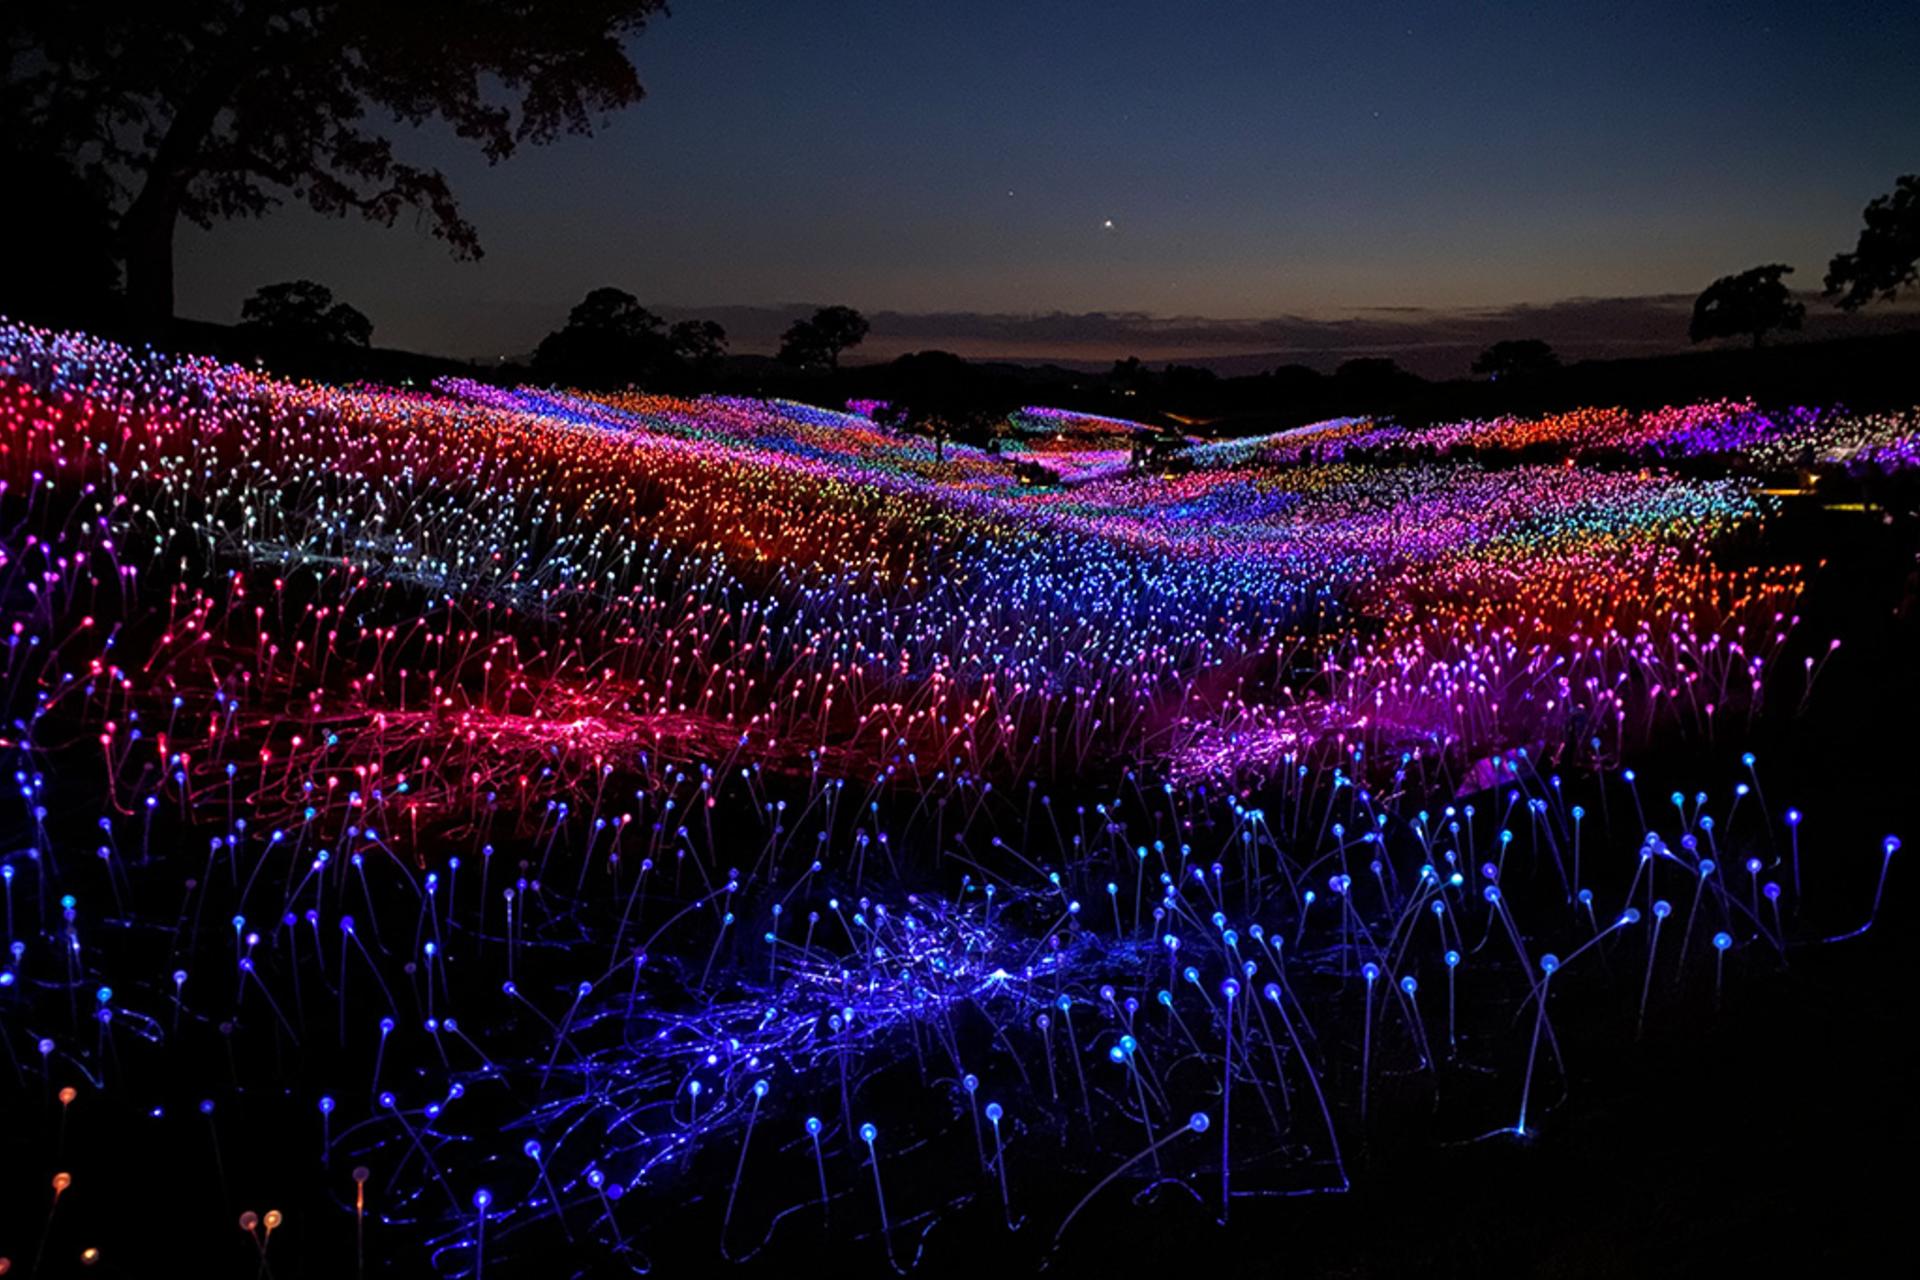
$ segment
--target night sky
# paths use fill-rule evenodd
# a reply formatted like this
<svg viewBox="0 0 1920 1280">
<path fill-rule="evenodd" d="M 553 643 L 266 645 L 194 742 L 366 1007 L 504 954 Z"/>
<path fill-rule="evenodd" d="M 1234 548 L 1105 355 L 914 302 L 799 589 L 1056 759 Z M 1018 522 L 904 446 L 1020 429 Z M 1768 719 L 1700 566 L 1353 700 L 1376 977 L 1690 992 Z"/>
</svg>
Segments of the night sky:
<svg viewBox="0 0 1920 1280">
<path fill-rule="evenodd" d="M 183 314 L 231 321 L 246 293 L 267 281 L 312 276 L 373 317 L 379 344 L 457 355 L 525 353 L 589 287 L 617 284 L 668 314 L 717 314 L 735 333 L 735 350 L 769 349 L 787 304 L 844 302 L 879 315 L 869 355 L 927 346 L 1030 357 L 1323 349 L 1395 344 L 1375 331 L 1401 324 L 1413 348 L 1462 316 L 1525 329 L 1536 307 L 1573 299 L 1691 295 L 1715 276 L 1771 260 L 1797 265 L 1796 286 L 1817 289 L 1828 256 L 1851 247 L 1864 203 L 1920 164 L 1920 4 L 1438 4 L 1144 3 L 683 0 L 634 45 L 649 97 L 590 137 L 526 151 L 496 168 L 442 131 L 403 136 L 404 154 L 445 168 L 482 235 L 486 258 L 462 264 L 405 219 L 395 231 L 294 210 L 180 235 L 180 303 Z M 1176 342 L 1148 317 L 1185 317 Z"/>
</svg>

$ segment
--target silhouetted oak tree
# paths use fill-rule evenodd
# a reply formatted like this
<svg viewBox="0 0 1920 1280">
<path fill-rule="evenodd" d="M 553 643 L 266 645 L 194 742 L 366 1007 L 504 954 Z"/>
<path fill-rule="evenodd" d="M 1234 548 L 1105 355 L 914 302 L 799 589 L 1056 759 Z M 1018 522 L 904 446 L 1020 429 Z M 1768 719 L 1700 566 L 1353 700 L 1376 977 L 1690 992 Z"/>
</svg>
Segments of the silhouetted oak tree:
<svg viewBox="0 0 1920 1280">
<path fill-rule="evenodd" d="M 1920 173 L 1898 177 L 1893 192 L 1875 198 L 1863 211 L 1864 224 L 1854 251 L 1834 256 L 1823 283 L 1826 296 L 1835 297 L 1840 308 L 1852 311 L 1874 300 L 1891 301 L 1905 288 L 1920 282 Z"/>
<path fill-rule="evenodd" d="M 150 321 L 173 312 L 173 234 L 182 216 L 204 227 L 219 219 L 259 215 L 290 197 L 325 215 L 355 213 L 387 225 L 411 210 L 460 257 L 479 257 L 480 242 L 441 172 L 400 160 L 382 116 L 401 126 L 441 120 L 496 162 L 521 145 L 589 131 L 599 116 L 637 101 L 644 92 L 624 46 L 663 5 L 663 0 L 555 0 L 537 5 L 509 0 L 91 0 L 87 3 L 23 3 L 0 4 L 0 119 L 16 146 L 74 158 L 80 171 L 111 185 L 131 311 Z"/>
<path fill-rule="evenodd" d="M 571 311 L 565 326 L 544 338 L 534 353 L 533 369 L 540 377 L 555 383 L 586 388 L 622 387 L 657 373 L 672 359 L 663 319 L 641 305 L 636 297 L 617 288 L 603 287 L 591 291 Z"/>
<path fill-rule="evenodd" d="M 1545 373 L 1559 368 L 1559 358 L 1548 343 L 1536 339 L 1499 341 L 1486 348 L 1472 364 L 1471 372 L 1496 381 Z"/>
<path fill-rule="evenodd" d="M 712 320 L 684 320 L 673 325 L 668 336 L 669 347 L 676 358 L 696 367 L 709 366 L 726 353 L 728 340 L 724 327 Z"/>
<path fill-rule="evenodd" d="M 860 344 L 868 334 L 870 326 L 866 318 L 853 308 L 835 305 L 818 309 L 810 319 L 794 322 L 784 334 L 778 356 L 781 361 L 799 368 L 825 368 L 837 371 L 839 358 L 844 351 Z"/>
<path fill-rule="evenodd" d="M 1769 264 L 1715 280 L 1696 300 L 1689 328 L 1690 342 L 1697 343 L 1721 337 L 1751 336 L 1757 348 L 1766 333 L 1778 329 L 1799 330 L 1805 314 L 1805 306 L 1794 300 L 1782 278 L 1794 269 L 1782 264 Z"/>
<path fill-rule="evenodd" d="M 263 286 L 243 303 L 241 314 L 243 323 L 267 334 L 294 341 L 333 345 L 369 346 L 374 325 L 365 314 L 345 303 L 336 301 L 329 288 L 307 279 Z"/>
<path fill-rule="evenodd" d="M 883 425 L 928 436 L 935 442 L 937 460 L 944 461 L 945 444 L 952 441 L 991 446 L 1015 405 L 1004 389 L 978 367 L 950 352 L 931 350 L 901 355 L 886 368 L 884 382 L 891 401 L 875 414 L 875 420 Z"/>
</svg>

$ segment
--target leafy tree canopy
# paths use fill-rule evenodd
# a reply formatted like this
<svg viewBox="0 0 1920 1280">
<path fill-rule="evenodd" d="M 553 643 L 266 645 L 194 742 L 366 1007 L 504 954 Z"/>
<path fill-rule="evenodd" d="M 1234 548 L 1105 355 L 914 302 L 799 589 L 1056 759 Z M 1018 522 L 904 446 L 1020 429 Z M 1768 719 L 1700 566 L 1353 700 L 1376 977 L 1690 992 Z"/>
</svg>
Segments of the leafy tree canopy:
<svg viewBox="0 0 1920 1280">
<path fill-rule="evenodd" d="M 462 214 L 444 174 L 401 158 L 392 127 L 440 121 L 496 162 L 523 145 L 590 130 L 599 116 L 637 101 L 644 92 L 625 45 L 663 5 L 662 0 L 557 0 L 535 6 L 516 0 L 92 0 L 88 3 L 0 4 L 0 121 L 16 145 L 70 158 L 112 204 L 134 312 L 150 320 L 170 317 L 173 301 L 172 244 L 179 218 L 207 227 L 225 218 L 257 216 L 290 198 L 326 215 L 357 214 L 387 225 L 411 211 L 459 257 L 479 256 L 479 234 Z"/>
<path fill-rule="evenodd" d="M 1766 333 L 1778 329 L 1799 330 L 1805 315 L 1805 305 L 1794 300 L 1783 278 L 1794 270 L 1785 264 L 1768 264 L 1715 280 L 1696 300 L 1689 328 L 1690 341 L 1697 343 L 1717 338 L 1751 336 L 1756 348 Z"/>
<path fill-rule="evenodd" d="M 1486 348 L 1472 364 L 1471 373 L 1486 376 L 1496 381 L 1541 374 L 1559 367 L 1559 358 L 1548 343 L 1537 339 L 1501 340 Z"/>
<path fill-rule="evenodd" d="M 1831 261 L 1824 282 L 1824 292 L 1844 310 L 1855 310 L 1874 300 L 1892 301 L 1903 290 L 1920 282 L 1920 174 L 1907 174 L 1898 179 L 1892 192 L 1875 198 L 1863 212 L 1864 225 L 1853 252 L 1836 255 Z"/>
<path fill-rule="evenodd" d="M 695 366 L 709 365 L 726 354 L 728 341 L 724 327 L 712 320 L 684 320 L 673 325 L 668 336 L 668 343 L 674 355 L 679 359 Z"/>
<path fill-rule="evenodd" d="M 783 362 L 804 369 L 813 368 L 838 369 L 840 354 L 862 342 L 870 330 L 870 324 L 861 313 L 849 307 L 836 305 L 818 309 L 810 319 L 794 322 L 783 336 L 778 358 Z"/>
<path fill-rule="evenodd" d="M 587 388 L 622 387 L 658 374 L 673 356 L 662 318 L 641 305 L 634 295 L 613 287 L 592 289 L 570 312 L 565 326 L 544 338 L 534 353 L 533 369 L 539 375 L 556 383 Z"/>
<path fill-rule="evenodd" d="M 285 339 L 333 345 L 370 346 L 373 324 L 363 313 L 343 302 L 336 302 L 330 288 L 305 279 L 263 286 L 243 303 L 241 314 L 243 323 L 260 331 Z"/>
</svg>

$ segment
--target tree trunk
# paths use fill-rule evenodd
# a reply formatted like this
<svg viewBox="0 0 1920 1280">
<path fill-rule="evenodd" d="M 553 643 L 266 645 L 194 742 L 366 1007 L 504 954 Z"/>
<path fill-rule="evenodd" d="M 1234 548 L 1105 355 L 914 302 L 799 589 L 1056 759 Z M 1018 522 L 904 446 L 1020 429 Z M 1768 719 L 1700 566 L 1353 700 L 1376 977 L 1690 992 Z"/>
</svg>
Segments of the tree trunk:
<svg viewBox="0 0 1920 1280">
<path fill-rule="evenodd" d="M 184 98 L 148 164 L 144 183 L 118 225 L 120 246 L 126 260 L 128 309 L 136 323 L 162 327 L 174 317 L 174 238 L 183 199 L 203 147 L 221 111 L 241 79 L 245 63 L 231 54 L 213 61 L 193 91 Z"/>
<path fill-rule="evenodd" d="M 171 320 L 175 311 L 173 245 L 179 210 L 172 201 L 148 200 L 145 191 L 122 219 L 121 240 L 126 266 L 128 311 L 137 324 L 162 327 Z"/>
</svg>

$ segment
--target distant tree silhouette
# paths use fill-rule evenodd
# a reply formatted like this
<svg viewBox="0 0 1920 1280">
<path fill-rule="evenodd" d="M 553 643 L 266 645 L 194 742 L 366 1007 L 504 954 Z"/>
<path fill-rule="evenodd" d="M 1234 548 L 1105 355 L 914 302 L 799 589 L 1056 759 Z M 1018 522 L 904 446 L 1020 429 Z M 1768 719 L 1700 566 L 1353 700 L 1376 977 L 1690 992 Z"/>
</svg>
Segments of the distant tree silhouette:
<svg viewBox="0 0 1920 1280">
<path fill-rule="evenodd" d="M 0 312 L 16 319 L 62 327 L 91 327 L 111 318 L 117 308 L 120 273 L 113 247 L 111 210 L 104 199 L 64 163 L 52 156 L 15 153 L 0 143 L 0 172 L 6 175 L 11 194 L 0 198 L 0 246 L 5 246 L 4 266 L 0 266 Z"/>
<path fill-rule="evenodd" d="M 870 331 L 870 324 L 862 314 L 851 307 L 838 305 L 822 308 L 816 312 L 811 322 L 828 355 L 829 364 L 837 369 L 840 353 L 861 344 Z"/>
<path fill-rule="evenodd" d="M 243 324 L 265 334 L 288 341 L 326 345 L 370 346 L 374 324 L 353 306 L 335 300 L 330 288 L 305 279 L 263 286 L 242 303 L 241 316 Z"/>
<path fill-rule="evenodd" d="M 412 210 L 460 257 L 478 257 L 480 243 L 442 172 L 398 159 L 391 131 L 369 124 L 369 116 L 412 127 L 438 119 L 497 162 L 523 145 L 590 130 L 596 116 L 636 102 L 643 93 L 626 44 L 663 5 L 662 0 L 567 0 L 539 5 L 537 18 L 521 0 L 417 0 L 383 5 L 356 0 L 185 0 L 160 4 L 7 4 L 0 25 L 0 125 L 20 148 L 68 158 L 113 197 L 117 238 L 126 262 L 129 306 L 141 320 L 165 320 L 173 313 L 173 245 L 177 223 L 257 216 L 290 197 L 325 215 L 355 213 L 387 225 Z"/>
<path fill-rule="evenodd" d="M 1559 358 L 1548 343 L 1536 339 L 1499 341 L 1486 348 L 1471 365 L 1472 374 L 1486 376 L 1495 381 L 1541 374 L 1559 368 Z"/>
<path fill-rule="evenodd" d="M 818 309 L 810 319 L 794 322 L 784 334 L 778 357 L 782 362 L 804 369 L 822 368 L 838 370 L 840 354 L 860 344 L 868 334 L 870 326 L 866 318 L 853 308 L 836 305 Z"/>
<path fill-rule="evenodd" d="M 1150 373 L 1139 358 L 1131 357 L 1115 361 L 1108 375 L 1108 383 L 1114 390 L 1122 392 L 1137 392 L 1143 388 L 1150 377 Z"/>
<path fill-rule="evenodd" d="M 1863 211 L 1864 224 L 1854 251 L 1833 256 L 1824 281 L 1824 295 L 1835 298 L 1842 309 L 1853 311 L 1876 299 L 1891 301 L 1904 289 L 1920 282 L 1920 174 L 1908 174 L 1897 178 L 1893 192 L 1874 198 Z"/>
<path fill-rule="evenodd" d="M 1806 308 L 1794 299 L 1782 278 L 1794 269 L 1782 264 L 1768 264 L 1714 281 L 1696 300 L 1689 328 L 1690 342 L 1697 343 L 1721 337 L 1751 336 L 1756 349 L 1766 333 L 1778 329 L 1799 330 Z"/>
<path fill-rule="evenodd" d="M 935 442 L 937 459 L 944 461 L 945 444 L 954 440 L 991 445 L 1016 403 L 1009 400 L 1001 388 L 978 367 L 951 352 L 933 350 L 902 355 L 886 367 L 884 383 L 891 402 L 874 419 L 886 426 L 929 436 Z"/>
<path fill-rule="evenodd" d="M 534 353 L 533 370 L 538 376 L 557 383 L 588 388 L 622 387 L 657 374 L 672 357 L 663 319 L 641 305 L 634 295 L 610 286 L 590 291 L 570 312 L 566 325 L 543 339 Z"/>
<path fill-rule="evenodd" d="M 971 399 L 980 395 L 983 379 L 979 369 L 958 355 L 944 350 L 928 350 L 901 355 L 885 367 L 884 385 L 892 398 L 898 402 Z"/>
<path fill-rule="evenodd" d="M 707 367 L 726 353 L 728 341 L 725 330 L 719 323 L 709 320 L 684 320 L 673 325 L 668 335 L 668 347 L 677 358 L 697 367 Z"/>
</svg>

